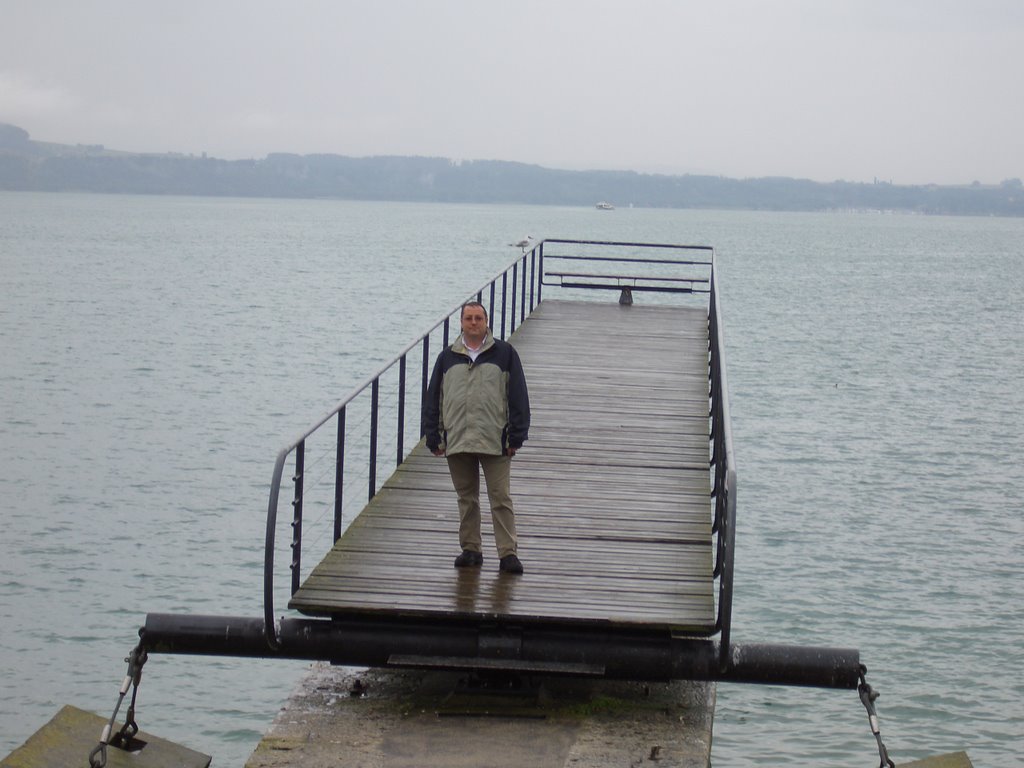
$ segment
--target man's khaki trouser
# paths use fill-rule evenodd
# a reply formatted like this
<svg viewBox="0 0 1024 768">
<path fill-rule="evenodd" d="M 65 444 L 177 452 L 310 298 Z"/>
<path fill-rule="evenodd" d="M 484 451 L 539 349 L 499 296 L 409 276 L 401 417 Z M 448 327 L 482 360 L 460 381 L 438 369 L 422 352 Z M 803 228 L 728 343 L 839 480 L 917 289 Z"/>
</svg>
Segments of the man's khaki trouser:
<svg viewBox="0 0 1024 768">
<path fill-rule="evenodd" d="M 513 507 L 510 492 L 510 457 L 503 455 L 490 455 L 470 453 L 447 454 L 449 470 L 458 498 L 460 517 L 459 539 L 462 550 L 482 552 L 481 534 L 480 485 L 480 468 L 482 467 L 488 492 L 496 544 L 499 558 L 517 552 L 517 538 Z"/>
</svg>

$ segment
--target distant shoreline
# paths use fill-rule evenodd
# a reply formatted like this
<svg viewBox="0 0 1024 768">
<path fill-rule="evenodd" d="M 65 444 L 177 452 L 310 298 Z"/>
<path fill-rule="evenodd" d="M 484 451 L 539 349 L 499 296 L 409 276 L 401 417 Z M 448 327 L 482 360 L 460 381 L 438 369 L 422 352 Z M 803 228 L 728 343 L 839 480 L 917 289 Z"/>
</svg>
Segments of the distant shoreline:
<svg viewBox="0 0 1024 768">
<path fill-rule="evenodd" d="M 300 155 L 275 152 L 260 160 L 225 160 L 204 156 L 119 152 L 100 145 L 66 145 L 33 141 L 22 128 L 0 123 L 0 190 L 26 191 L 196 195 L 201 196 L 389 201 L 593 206 L 599 201 L 608 201 L 616 207 L 783 211 L 843 211 L 988 216 L 1024 216 L 1024 186 L 1020 179 L 1008 179 L 998 185 L 895 185 L 887 182 L 859 183 L 840 181 L 826 183 L 779 177 L 733 179 L 719 176 L 643 174 L 631 171 L 567 171 L 514 162 L 491 160 L 455 161 L 447 158 L 404 156 L 354 157 L 330 154 Z"/>
</svg>

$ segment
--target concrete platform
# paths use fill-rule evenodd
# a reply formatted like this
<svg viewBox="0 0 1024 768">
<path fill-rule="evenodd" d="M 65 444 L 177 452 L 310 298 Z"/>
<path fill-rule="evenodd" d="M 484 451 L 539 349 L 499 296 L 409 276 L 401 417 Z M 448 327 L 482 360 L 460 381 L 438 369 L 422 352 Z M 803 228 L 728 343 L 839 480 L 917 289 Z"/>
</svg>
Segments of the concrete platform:
<svg viewBox="0 0 1024 768">
<path fill-rule="evenodd" d="M 96 747 L 101 734 L 109 719 L 96 714 L 67 705 L 20 747 L 0 761 L 0 768 L 87 768 L 91 751 Z M 211 757 L 140 730 L 125 750 L 111 745 L 107 749 L 107 768 L 207 768 L 211 763 Z M 123 723 L 118 722 L 112 733 L 117 733 Z"/>
<path fill-rule="evenodd" d="M 687 682 L 656 684 L 595 680 L 562 679 L 484 684 L 468 679 L 464 673 L 353 669 L 316 664 L 295 691 L 246 764 L 246 768 L 321 768 L 343 766 L 354 768 L 600 768 L 653 765 L 663 768 L 709 768 L 716 689 L 713 683 Z"/>
</svg>

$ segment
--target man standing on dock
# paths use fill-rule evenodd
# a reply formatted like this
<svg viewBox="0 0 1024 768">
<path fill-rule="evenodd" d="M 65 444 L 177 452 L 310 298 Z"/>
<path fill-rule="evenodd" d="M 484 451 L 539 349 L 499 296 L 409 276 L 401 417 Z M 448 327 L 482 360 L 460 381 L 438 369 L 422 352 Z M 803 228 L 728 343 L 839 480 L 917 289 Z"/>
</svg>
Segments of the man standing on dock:
<svg viewBox="0 0 1024 768">
<path fill-rule="evenodd" d="M 518 354 L 511 344 L 494 338 L 488 326 L 487 314 L 482 304 L 471 300 L 463 305 L 461 311 L 461 335 L 438 355 L 422 410 L 422 420 L 428 449 L 436 456 L 445 456 L 457 495 L 460 518 L 459 538 L 462 552 L 455 560 L 455 568 L 482 566 L 481 519 L 479 493 L 481 467 L 485 475 L 501 572 L 521 574 L 524 568 L 517 556 L 517 535 L 510 489 L 510 462 L 529 435 L 530 411 L 526 380 Z"/>
</svg>

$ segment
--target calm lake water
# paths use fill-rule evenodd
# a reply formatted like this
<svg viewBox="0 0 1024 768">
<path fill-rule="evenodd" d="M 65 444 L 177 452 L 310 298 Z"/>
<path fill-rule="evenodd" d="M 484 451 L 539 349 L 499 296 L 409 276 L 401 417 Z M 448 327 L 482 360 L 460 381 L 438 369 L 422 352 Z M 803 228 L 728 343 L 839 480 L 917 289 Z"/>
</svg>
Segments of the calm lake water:
<svg viewBox="0 0 1024 768">
<path fill-rule="evenodd" d="M 0 193 L 0 747 L 6 755 L 67 703 L 108 716 L 147 611 L 260 615 L 266 495 L 275 454 L 282 445 L 519 253 L 506 245 L 524 235 L 711 244 L 718 250 L 739 478 L 734 642 L 774 642 L 857 647 L 876 690 L 883 737 L 896 763 L 965 748 L 978 768 L 1017 766 L 1024 751 L 1024 311 L 1024 221 L 1007 219 L 408 204 Z M 141 728 L 212 754 L 215 766 L 241 766 L 306 668 L 305 663 L 153 656 L 146 667 L 137 713 Z M 877 766 L 878 754 L 857 693 L 720 684 L 713 755 L 715 766 Z"/>
</svg>

